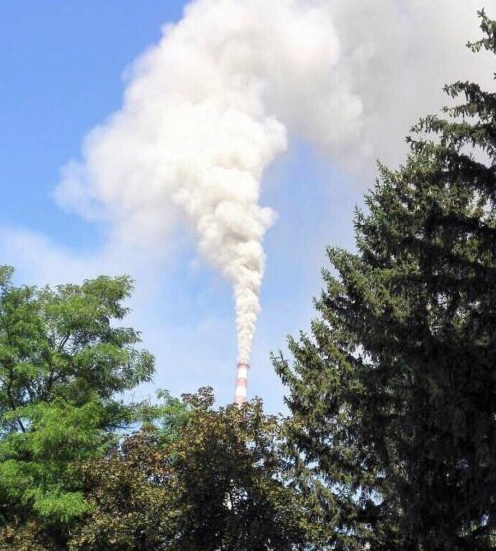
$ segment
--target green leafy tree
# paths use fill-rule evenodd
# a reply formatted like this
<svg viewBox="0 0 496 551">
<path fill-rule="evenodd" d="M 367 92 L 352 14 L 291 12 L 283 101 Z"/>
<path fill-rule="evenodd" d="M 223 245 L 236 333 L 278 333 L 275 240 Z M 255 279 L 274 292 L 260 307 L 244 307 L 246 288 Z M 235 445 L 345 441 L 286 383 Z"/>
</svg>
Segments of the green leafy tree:
<svg viewBox="0 0 496 551">
<path fill-rule="evenodd" d="M 140 550 L 195 551 L 258 551 L 307 549 L 306 543 L 314 534 L 302 496 L 291 485 L 282 451 L 282 428 L 276 417 L 264 415 L 261 403 L 255 401 L 241 408 L 233 405 L 217 410 L 212 409 L 213 397 L 208 388 L 198 394 L 186 396 L 182 402 L 169 401 L 162 410 L 166 423 L 157 429 L 152 426 L 126 440 L 121 449 L 104 459 L 87 462 L 83 468 L 88 499 L 92 506 L 92 513 L 70 543 L 70 550 L 102 550 L 136 551 Z"/>
<path fill-rule="evenodd" d="M 331 248 L 328 252 L 333 270 L 324 272 L 325 289 L 316 304 L 320 317 L 312 323 L 312 335 L 290 340 L 293 364 L 280 356 L 274 359 L 277 369 L 290 391 L 288 403 L 293 415 L 291 440 L 309 465 L 317 467 L 318 476 L 328 484 L 327 509 L 335 530 L 330 543 L 336 550 L 487 550 L 496 548 L 496 95 L 468 81 L 445 87 L 449 96 L 465 98 L 461 105 L 444 109 L 444 117 L 431 116 L 419 122 L 410 141 L 411 152 L 405 165 L 394 171 L 380 167 L 380 180 L 367 197 L 368 213 L 358 211 L 355 218 L 357 253 Z M 484 39 L 468 46 L 475 52 L 484 49 L 496 54 L 496 23 L 480 13 Z"/>
<path fill-rule="evenodd" d="M 101 277 L 76 285 L 62 285 L 55 289 L 12 285 L 12 268 L 0 266 L 0 549 L 50 549 L 63 548 L 71 525 L 89 511 L 89 504 L 83 497 L 81 481 L 74 477 L 71 468 L 73 464 L 103 455 L 117 440 L 116 431 L 127 427 L 136 417 L 133 405 L 125 405 L 115 396 L 151 378 L 154 362 L 151 354 L 136 347 L 140 341 L 139 333 L 132 329 L 115 325 L 129 312 L 123 303 L 133 289 L 129 277 Z"/>
</svg>

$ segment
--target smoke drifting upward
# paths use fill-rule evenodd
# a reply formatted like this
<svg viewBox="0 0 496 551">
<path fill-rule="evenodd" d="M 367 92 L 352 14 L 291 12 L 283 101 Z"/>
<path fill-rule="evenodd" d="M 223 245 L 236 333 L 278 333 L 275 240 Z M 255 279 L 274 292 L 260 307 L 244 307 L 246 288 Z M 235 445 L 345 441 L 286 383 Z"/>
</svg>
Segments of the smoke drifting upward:
<svg viewBox="0 0 496 551">
<path fill-rule="evenodd" d="M 259 308 L 259 295 L 264 269 L 263 237 L 276 216 L 272 209 L 259 206 L 260 186 L 264 170 L 286 147 L 287 125 L 313 126 L 322 115 L 326 91 L 333 94 L 333 101 L 326 102 L 334 118 L 354 116 L 360 108 L 356 99 L 346 93 L 339 95 L 339 83 L 332 83 L 330 68 L 337 59 L 337 45 L 327 1 L 271 0 L 201 0 L 188 6 L 182 22 L 165 28 L 161 42 L 136 62 L 130 71 L 122 109 L 88 135 L 85 143 L 82 163 L 68 165 L 64 170 L 64 180 L 56 192 L 59 202 L 91 218 L 102 216 L 113 223 L 116 239 L 135 240 L 164 235 L 177 215 L 183 213 L 196 232 L 201 254 L 233 284 L 235 301 L 239 361 L 248 362 Z M 314 96 L 316 87 L 320 89 L 320 100 Z"/>
<path fill-rule="evenodd" d="M 439 0 L 434 11 L 431 0 L 412 0 L 408 2 L 364 0 L 198 0 L 187 7 L 181 22 L 164 28 L 162 40 L 137 60 L 128 72 L 122 108 L 85 138 L 82 162 L 71 162 L 63 170 L 63 179 L 55 194 L 60 205 L 89 219 L 106 220 L 112 229 L 112 241 L 153 245 L 148 250 L 165 247 L 172 227 L 184 217 L 196 232 L 200 254 L 230 281 L 234 290 L 240 362 L 248 363 L 259 308 L 259 295 L 264 269 L 263 237 L 276 216 L 272 210 L 259 204 L 261 182 L 265 168 L 287 147 L 287 135 L 296 135 L 313 143 L 330 158 L 346 166 L 369 167 L 378 157 L 387 162 L 402 157 L 397 145 L 416 117 L 439 106 L 437 92 L 446 81 L 470 75 L 473 58 L 452 56 L 453 35 L 462 43 L 476 34 L 476 0 Z M 338 40 L 333 21 L 338 25 Z"/>
</svg>

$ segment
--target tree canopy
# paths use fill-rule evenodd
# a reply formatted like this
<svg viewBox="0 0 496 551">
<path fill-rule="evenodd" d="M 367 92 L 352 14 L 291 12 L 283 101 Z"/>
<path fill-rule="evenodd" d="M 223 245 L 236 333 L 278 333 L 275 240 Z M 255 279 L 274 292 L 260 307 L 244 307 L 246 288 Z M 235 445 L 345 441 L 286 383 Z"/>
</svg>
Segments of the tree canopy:
<svg viewBox="0 0 496 551">
<path fill-rule="evenodd" d="M 5 527 L 1 535 L 8 539 L 9 532 L 18 532 L 28 525 L 40 525 L 52 534 L 54 542 L 64 543 L 70 524 L 88 512 L 89 506 L 83 495 L 80 481 L 72 477 L 70 470 L 72 464 L 100 456 L 116 443 L 117 432 L 130 424 L 135 418 L 133 404 L 125 404 L 118 397 L 120 393 L 150 379 L 154 369 L 154 359 L 148 352 L 137 347 L 140 341 L 139 333 L 133 329 L 115 325 L 129 312 L 123 303 L 133 289 L 129 277 L 101 277 L 76 285 L 63 285 L 54 289 L 12 285 L 12 268 L 0 267 L 0 525 Z"/>
<path fill-rule="evenodd" d="M 331 541 L 333 549 L 410 550 L 490 550 L 496 543 L 496 94 L 470 82 L 458 82 L 445 88 L 448 96 L 465 99 L 459 106 L 444 108 L 444 116 L 430 116 L 420 121 L 409 140 L 411 151 L 406 163 L 395 171 L 380 165 L 380 179 L 366 198 L 367 211 L 355 215 L 356 253 L 332 247 L 328 251 L 332 269 L 324 271 L 325 287 L 316 305 L 319 316 L 312 324 L 312 334 L 289 340 L 294 363 L 280 356 L 274 362 L 290 392 L 288 403 L 293 416 L 292 440 L 305 459 L 328 484 L 328 514 L 334 515 L 335 531 Z M 480 13 L 484 39 L 468 46 L 475 52 L 484 49 L 496 54 L 496 23 Z"/>
<path fill-rule="evenodd" d="M 195 395 L 186 395 L 183 401 L 167 401 L 165 426 L 159 421 L 125 440 L 120 449 L 97 462 L 89 461 L 83 467 L 85 485 L 92 507 L 92 514 L 80 531 L 70 542 L 70 550 L 114 550 L 227 551 L 258 551 L 307 549 L 310 533 L 310 523 L 302 496 L 293 488 L 283 453 L 281 425 L 276 417 L 263 414 L 261 402 L 255 401 L 240 408 L 234 405 L 214 410 L 211 389 L 204 389 Z M 180 421 L 170 437 L 171 404 L 173 416 Z"/>
<path fill-rule="evenodd" d="M 312 532 L 319 534 L 308 515 L 305 502 L 291 475 L 292 465 L 285 459 L 283 428 L 280 418 L 265 415 L 259 400 L 242 407 L 213 408 L 213 394 L 208 388 L 179 400 L 160 390 L 158 402 L 134 404 L 124 400 L 120 394 L 151 378 L 154 367 L 153 356 L 139 348 L 140 336 L 136 330 L 118 324 L 128 312 L 125 302 L 133 287 L 129 277 L 101 277 L 76 285 L 62 285 L 54 289 L 13 285 L 13 269 L 4 266 L 0 270 L 0 549 L 7 551 L 106 550 L 168 550 L 257 551 L 305 549 Z"/>
</svg>

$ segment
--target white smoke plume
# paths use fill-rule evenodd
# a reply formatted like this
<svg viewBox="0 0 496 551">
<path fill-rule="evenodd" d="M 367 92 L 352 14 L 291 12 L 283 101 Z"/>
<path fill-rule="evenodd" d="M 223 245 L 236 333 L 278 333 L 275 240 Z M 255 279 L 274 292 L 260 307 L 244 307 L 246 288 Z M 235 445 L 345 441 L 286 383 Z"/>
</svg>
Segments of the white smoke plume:
<svg viewBox="0 0 496 551">
<path fill-rule="evenodd" d="M 431 81 L 422 90 L 419 73 L 429 67 L 441 75 L 438 89 L 446 80 L 434 52 L 429 50 L 429 40 L 449 44 L 439 32 L 439 25 L 447 22 L 444 13 L 429 23 L 433 1 L 421 0 L 373 0 L 198 0 L 188 6 L 180 23 L 164 27 L 162 41 L 137 60 L 128 72 L 122 108 L 85 138 L 82 161 L 69 163 L 63 170 L 63 179 L 56 192 L 58 203 L 91 219 L 102 219 L 111 223 L 115 240 L 142 242 L 167 238 L 170 229 L 184 214 L 197 235 L 201 254 L 231 282 L 234 289 L 240 361 L 248 362 L 259 306 L 259 293 L 264 270 L 263 237 L 276 215 L 271 209 L 259 205 L 260 187 L 264 170 L 287 146 L 287 135 L 297 135 L 314 143 L 327 155 L 346 166 L 362 169 L 391 149 L 406 132 L 432 90 Z M 476 28 L 475 3 L 470 0 L 439 0 L 434 11 L 441 5 Z M 408 25 L 429 31 L 426 46 L 417 37 L 408 35 Z M 433 55 L 432 64 L 422 55 Z"/>
<path fill-rule="evenodd" d="M 259 294 L 264 268 L 263 236 L 276 217 L 271 209 L 258 206 L 263 169 L 286 148 L 286 121 L 301 112 L 291 109 L 295 102 L 310 107 L 318 87 L 337 97 L 329 69 L 338 58 L 338 47 L 327 2 L 303 2 L 296 0 L 201 0 L 189 6 L 182 21 L 177 25 L 165 28 L 163 40 L 135 63 L 131 71 L 122 109 L 89 135 L 85 142 L 83 163 L 66 166 L 64 180 L 57 192 L 60 201 L 83 207 L 87 216 L 98 216 L 101 205 L 116 225 L 116 231 L 125 238 L 166 232 L 176 206 L 186 215 L 197 235 L 201 254 L 233 284 L 240 361 L 248 361 L 259 307 Z M 339 103 L 328 101 L 332 118 L 354 116 L 359 109 L 359 102 L 344 92 Z"/>
</svg>

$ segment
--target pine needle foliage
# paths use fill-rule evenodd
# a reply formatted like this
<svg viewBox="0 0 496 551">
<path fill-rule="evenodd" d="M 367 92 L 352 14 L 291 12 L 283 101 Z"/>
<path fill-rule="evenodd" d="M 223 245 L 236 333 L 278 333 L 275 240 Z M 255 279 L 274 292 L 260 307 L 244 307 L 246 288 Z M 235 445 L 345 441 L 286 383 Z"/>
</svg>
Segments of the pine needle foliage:
<svg viewBox="0 0 496 551">
<path fill-rule="evenodd" d="M 356 253 L 330 247 L 328 253 L 332 268 L 323 272 L 325 287 L 316 305 L 319 316 L 312 324 L 312 334 L 288 341 L 294 362 L 280 356 L 273 358 L 278 372 L 289 389 L 288 403 L 292 416 L 291 439 L 301 456 L 327 486 L 327 509 L 335 531 L 328 544 L 335 550 L 408 551 L 459 550 L 484 551 L 496 548 L 496 94 L 470 82 L 458 82 L 445 88 L 447 94 L 463 103 L 421 120 L 408 140 L 411 152 L 404 166 L 392 171 L 381 165 L 376 187 L 366 196 L 367 212 L 355 212 Z M 476 53 L 485 50 L 496 55 L 496 23 L 480 12 L 483 39 L 468 46 Z"/>
</svg>

